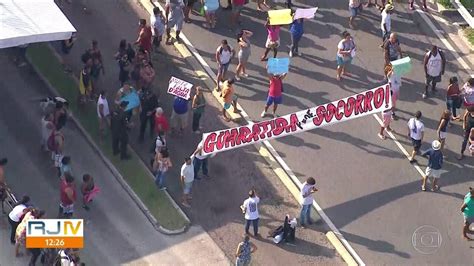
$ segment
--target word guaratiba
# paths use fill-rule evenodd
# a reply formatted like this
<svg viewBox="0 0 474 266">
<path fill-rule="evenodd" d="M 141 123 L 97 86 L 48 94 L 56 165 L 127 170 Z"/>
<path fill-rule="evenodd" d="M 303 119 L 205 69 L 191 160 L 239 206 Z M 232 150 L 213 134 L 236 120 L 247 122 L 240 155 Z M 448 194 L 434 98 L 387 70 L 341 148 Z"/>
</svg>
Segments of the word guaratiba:
<svg viewBox="0 0 474 266">
<path fill-rule="evenodd" d="M 203 134 L 203 154 L 211 154 L 233 149 L 256 143 L 263 141 L 291 135 L 321 127 L 384 111 L 392 107 L 390 85 L 387 84 L 380 87 L 376 88 L 336 101 L 327 104 L 321 105 L 273 119 L 239 127 L 207 133 Z"/>
</svg>

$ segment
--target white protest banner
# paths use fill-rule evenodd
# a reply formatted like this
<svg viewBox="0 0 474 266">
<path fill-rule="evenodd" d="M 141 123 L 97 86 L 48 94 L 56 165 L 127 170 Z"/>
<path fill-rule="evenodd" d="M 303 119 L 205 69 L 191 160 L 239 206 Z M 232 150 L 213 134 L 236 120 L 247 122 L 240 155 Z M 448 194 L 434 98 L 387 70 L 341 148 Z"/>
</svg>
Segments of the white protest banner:
<svg viewBox="0 0 474 266">
<path fill-rule="evenodd" d="M 391 108 L 392 104 L 389 83 L 385 85 L 342 99 L 283 116 L 260 122 L 248 125 L 206 133 L 203 136 L 203 154 L 212 154 L 237 148 L 267 140 L 278 138 L 322 127 L 384 111 Z"/>
<path fill-rule="evenodd" d="M 191 94 L 191 90 L 193 86 L 193 84 L 187 82 L 172 76 L 169 82 L 168 90 L 167 91 L 168 93 L 179 97 L 184 99 L 189 100 Z"/>
<path fill-rule="evenodd" d="M 309 19 L 313 19 L 315 16 L 315 14 L 318 9 L 318 7 L 314 7 L 316 8 L 308 8 L 304 9 L 300 8 L 296 9 L 295 13 L 293 18 L 294 20 L 302 18 Z"/>
</svg>

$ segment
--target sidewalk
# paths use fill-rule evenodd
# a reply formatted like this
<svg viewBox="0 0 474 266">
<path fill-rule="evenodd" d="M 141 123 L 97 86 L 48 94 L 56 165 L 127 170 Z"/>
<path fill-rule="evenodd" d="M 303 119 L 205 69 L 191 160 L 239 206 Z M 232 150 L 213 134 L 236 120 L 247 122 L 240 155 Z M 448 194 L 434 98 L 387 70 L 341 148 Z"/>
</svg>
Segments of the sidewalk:
<svg viewBox="0 0 474 266">
<path fill-rule="evenodd" d="M 210 160 L 210 168 L 211 180 L 195 181 L 192 208 L 186 211 L 193 222 L 202 226 L 229 258 L 233 258 L 236 245 L 240 240 L 243 232 L 243 218 L 238 206 L 245 200 L 249 188 L 256 188 L 262 198 L 261 211 L 261 233 L 264 237 L 269 230 L 279 225 L 286 214 L 297 215 L 299 211 L 299 205 L 261 158 L 252 146 L 235 152 L 223 153 Z M 90 16 L 85 14 L 74 5 L 63 8 L 65 13 L 78 30 L 79 38 L 70 54 L 64 57 L 65 63 L 72 67 L 74 75 L 79 73 L 81 67 L 80 56 L 87 47 L 92 39 L 97 39 L 105 61 L 106 75 L 101 77 L 101 86 L 109 91 L 109 96 L 113 96 L 118 89 L 118 68 L 113 58 L 121 38 L 125 38 L 132 43 L 136 37 L 138 17 L 150 18 L 147 14 L 135 6 L 132 10 L 107 3 L 90 2 L 88 8 L 91 12 Z M 259 250 L 254 257 L 258 264 L 292 264 L 296 262 L 306 264 L 323 263 L 340 264 L 342 262 L 323 234 L 328 230 L 324 225 L 317 225 L 310 229 L 298 230 L 297 235 L 298 239 L 297 246 L 275 246 L 268 238 L 257 242 Z M 161 104 L 168 116 L 171 112 L 171 97 L 165 93 L 169 77 L 173 75 L 195 84 L 200 84 L 195 75 L 183 59 L 179 57 L 171 45 L 164 48 L 166 52 L 155 57 L 154 65 L 157 76 L 154 88 L 160 95 Z M 170 192 L 175 199 L 179 199 L 181 194 L 178 182 L 179 169 L 184 157 L 192 153 L 200 138 L 188 129 L 183 138 L 167 138 L 174 167 L 168 174 L 167 185 Z M 204 131 L 211 131 L 224 126 L 217 116 L 220 108 L 210 94 L 206 92 L 205 95 L 208 105 L 203 121 Z M 130 136 L 131 144 L 145 162 L 149 161 L 149 150 L 152 140 L 147 137 L 143 145 L 136 143 L 138 131 L 134 129 Z M 104 14 L 116 13 L 114 19 Z M 113 20 L 120 16 L 120 20 Z"/>
<path fill-rule="evenodd" d="M 64 130 L 66 145 L 65 153 L 72 156 L 72 168 L 76 178 L 76 185 L 81 186 L 80 178 L 85 173 L 91 174 L 102 191 L 90 206 L 92 210 L 86 211 L 76 204 L 76 217 L 85 219 L 85 247 L 81 252 L 81 259 L 88 265 L 119 265 L 123 264 L 146 265 L 154 265 L 158 262 L 165 265 L 183 265 L 196 263 L 203 265 L 225 265 L 228 260 L 219 248 L 199 225 L 193 226 L 184 234 L 171 237 L 158 233 L 105 166 L 73 123 L 69 121 Z M 4 96 L 0 100 L 0 157 L 6 156 L 9 160 L 5 174 L 9 185 L 18 198 L 27 193 L 31 198 L 33 204 L 46 211 L 46 217 L 56 217 L 59 198 L 58 187 L 59 181 L 47 155 L 40 151 L 39 145 L 41 116 L 37 100 L 49 94 L 47 89 L 29 66 L 19 69 L 6 58 L 10 50 L 0 51 L 0 71 L 5 75 L 0 82 L 0 87 Z M 27 258 L 14 259 L 13 247 L 9 242 L 9 225 L 6 216 L 1 215 L 0 224 L 0 265 L 26 265 Z"/>
</svg>

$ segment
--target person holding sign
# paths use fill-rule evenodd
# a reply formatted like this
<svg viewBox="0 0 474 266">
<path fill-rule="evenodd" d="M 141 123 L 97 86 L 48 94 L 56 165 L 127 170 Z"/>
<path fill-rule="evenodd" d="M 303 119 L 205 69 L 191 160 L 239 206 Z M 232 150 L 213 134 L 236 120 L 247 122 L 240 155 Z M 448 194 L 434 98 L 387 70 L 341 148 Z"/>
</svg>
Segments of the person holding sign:
<svg viewBox="0 0 474 266">
<path fill-rule="evenodd" d="M 265 46 L 267 48 L 266 49 L 263 56 L 262 54 L 261 61 L 265 61 L 267 60 L 267 56 L 271 49 L 272 51 L 273 49 L 274 59 L 277 55 L 278 50 L 277 49 L 280 45 L 280 26 L 278 25 L 270 25 L 270 21 L 268 17 L 265 25 L 268 34 Z"/>
<path fill-rule="evenodd" d="M 352 76 L 347 72 L 346 71 L 346 66 L 350 64 L 355 53 L 356 47 L 352 37 L 351 36 L 349 32 L 345 31 L 342 33 L 343 38 L 339 43 L 337 47 L 338 48 L 336 57 L 337 61 L 337 74 L 336 78 L 339 82 L 341 79 L 341 75 Z"/>
<path fill-rule="evenodd" d="M 269 82 L 270 82 L 267 100 L 266 104 L 263 111 L 262 110 L 261 116 L 262 118 L 266 116 L 268 109 L 272 104 L 273 106 L 273 116 L 275 116 L 278 105 L 282 103 L 282 98 L 283 86 L 282 82 L 285 77 L 286 77 L 287 73 L 283 73 L 285 74 L 275 75 L 270 75 L 269 78 Z"/>
<path fill-rule="evenodd" d="M 290 26 L 291 39 L 291 43 L 289 55 L 291 58 L 295 53 L 299 56 L 303 55 L 298 51 L 299 43 L 304 33 L 304 19 L 302 18 L 298 18 L 300 19 L 295 19 Z"/>
</svg>

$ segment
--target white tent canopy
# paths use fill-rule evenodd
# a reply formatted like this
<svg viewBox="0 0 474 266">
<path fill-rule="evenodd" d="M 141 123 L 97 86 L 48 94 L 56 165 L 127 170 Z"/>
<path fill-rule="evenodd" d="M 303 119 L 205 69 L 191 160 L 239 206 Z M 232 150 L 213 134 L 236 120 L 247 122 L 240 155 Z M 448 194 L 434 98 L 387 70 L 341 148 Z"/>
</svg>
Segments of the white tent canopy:
<svg viewBox="0 0 474 266">
<path fill-rule="evenodd" d="M 54 2 L 54 0 L 0 0 L 0 48 L 13 47 L 30 43 L 43 42 L 69 39 L 76 30 L 66 17 Z"/>
</svg>

